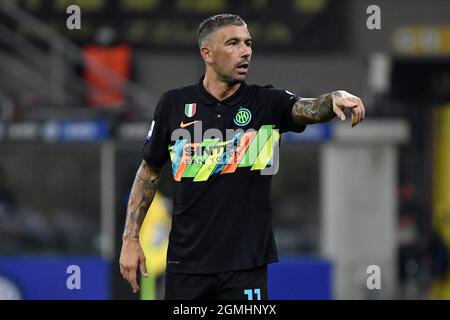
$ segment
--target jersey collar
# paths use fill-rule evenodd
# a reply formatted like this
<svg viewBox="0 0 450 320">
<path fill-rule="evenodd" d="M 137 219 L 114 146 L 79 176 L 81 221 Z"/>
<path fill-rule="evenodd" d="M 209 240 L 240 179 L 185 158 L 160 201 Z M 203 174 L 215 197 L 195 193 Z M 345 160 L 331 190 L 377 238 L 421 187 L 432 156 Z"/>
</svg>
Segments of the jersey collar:
<svg viewBox="0 0 450 320">
<path fill-rule="evenodd" d="M 247 86 L 245 82 L 242 82 L 240 86 L 236 92 L 232 95 L 224 100 L 220 101 L 212 95 L 204 88 L 203 83 L 204 76 L 202 76 L 199 81 L 197 86 L 199 95 L 203 103 L 207 105 L 212 105 L 218 103 L 224 104 L 228 106 L 237 106 L 244 97 L 247 90 Z"/>
</svg>

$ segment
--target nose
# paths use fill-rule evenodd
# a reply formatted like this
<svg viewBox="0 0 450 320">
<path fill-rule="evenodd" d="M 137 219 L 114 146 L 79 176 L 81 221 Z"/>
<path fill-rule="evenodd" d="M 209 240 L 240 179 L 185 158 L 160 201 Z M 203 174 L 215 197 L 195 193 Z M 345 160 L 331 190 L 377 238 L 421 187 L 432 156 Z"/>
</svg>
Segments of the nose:
<svg viewBox="0 0 450 320">
<path fill-rule="evenodd" d="M 252 51 L 251 47 L 245 44 L 243 44 L 241 51 L 241 57 L 244 58 L 249 58 L 251 56 L 252 52 Z"/>
</svg>

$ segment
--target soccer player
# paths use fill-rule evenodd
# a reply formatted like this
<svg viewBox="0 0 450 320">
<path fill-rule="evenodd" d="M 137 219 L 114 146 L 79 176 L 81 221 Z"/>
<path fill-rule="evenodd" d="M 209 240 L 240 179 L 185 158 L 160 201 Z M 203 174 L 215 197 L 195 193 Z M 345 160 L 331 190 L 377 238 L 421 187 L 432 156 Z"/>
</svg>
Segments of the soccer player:
<svg viewBox="0 0 450 320">
<path fill-rule="evenodd" d="M 271 175 L 262 172 L 275 165 L 275 147 L 284 131 L 302 132 L 308 124 L 330 121 L 336 116 L 345 121 L 344 109 L 350 109 L 353 127 L 365 118 L 365 110 L 361 99 L 345 91 L 335 91 L 316 98 L 301 98 L 288 91 L 267 86 L 247 85 L 245 80 L 249 70 L 252 54 L 252 39 L 244 21 L 238 15 L 220 14 L 204 20 L 198 28 L 198 45 L 206 67 L 205 74 L 197 84 L 168 91 L 162 95 L 156 107 L 153 121 L 143 149 L 143 159 L 135 177 L 128 205 L 120 261 L 120 271 L 136 293 L 139 289 L 137 282 L 137 268 L 146 277 L 145 257 L 139 243 L 139 232 L 144 217 L 156 191 L 162 166 L 170 160 L 174 181 L 174 192 L 172 222 L 167 257 L 165 287 L 165 299 L 267 299 L 267 265 L 277 261 L 277 253 L 272 227 L 270 192 L 271 188 Z"/>
</svg>

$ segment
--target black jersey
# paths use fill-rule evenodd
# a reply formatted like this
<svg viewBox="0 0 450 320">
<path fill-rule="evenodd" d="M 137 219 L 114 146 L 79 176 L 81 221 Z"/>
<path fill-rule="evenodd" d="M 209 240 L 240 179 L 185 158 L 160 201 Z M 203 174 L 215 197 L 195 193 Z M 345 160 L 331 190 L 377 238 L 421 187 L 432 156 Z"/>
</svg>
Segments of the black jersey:
<svg viewBox="0 0 450 320">
<path fill-rule="evenodd" d="M 291 111 L 297 97 L 289 91 L 242 83 L 237 91 L 225 100 L 219 101 L 205 90 L 202 77 L 198 84 L 168 91 L 161 98 L 157 105 L 153 121 L 143 151 L 143 158 L 148 164 L 161 167 L 170 159 L 174 183 L 173 215 L 167 257 L 167 271 L 189 273 L 213 273 L 252 268 L 277 261 L 277 252 L 272 227 L 271 178 L 277 169 L 278 146 L 282 133 L 288 131 L 301 132 L 306 128 L 293 122 Z"/>
</svg>

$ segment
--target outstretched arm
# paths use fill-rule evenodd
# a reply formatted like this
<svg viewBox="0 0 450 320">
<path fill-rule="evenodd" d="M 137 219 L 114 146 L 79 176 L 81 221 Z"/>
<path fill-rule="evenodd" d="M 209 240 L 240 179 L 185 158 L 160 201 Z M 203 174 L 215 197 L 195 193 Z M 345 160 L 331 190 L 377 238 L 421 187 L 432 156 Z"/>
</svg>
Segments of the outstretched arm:
<svg viewBox="0 0 450 320">
<path fill-rule="evenodd" d="M 352 127 L 353 127 L 363 120 L 365 116 L 365 110 L 361 99 L 343 90 L 339 90 L 331 93 L 322 95 L 318 98 L 300 98 L 294 105 L 292 111 L 292 115 L 295 122 L 302 125 L 329 121 L 337 115 L 342 121 L 345 121 L 345 116 L 344 111 L 346 108 L 351 110 L 352 116 Z"/>
<path fill-rule="evenodd" d="M 155 195 L 160 175 L 160 168 L 150 166 L 143 160 L 138 170 L 133 184 L 128 203 L 126 219 L 124 231 L 122 239 L 122 248 L 119 262 L 121 275 L 131 284 L 134 294 L 140 289 L 137 283 L 137 276 L 136 272 L 139 264 L 142 276 L 147 276 L 145 261 L 145 257 L 139 242 L 139 232 L 148 209 Z"/>
</svg>

